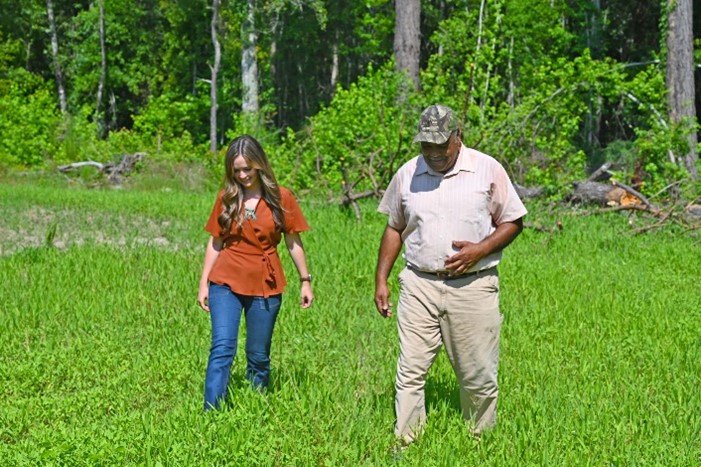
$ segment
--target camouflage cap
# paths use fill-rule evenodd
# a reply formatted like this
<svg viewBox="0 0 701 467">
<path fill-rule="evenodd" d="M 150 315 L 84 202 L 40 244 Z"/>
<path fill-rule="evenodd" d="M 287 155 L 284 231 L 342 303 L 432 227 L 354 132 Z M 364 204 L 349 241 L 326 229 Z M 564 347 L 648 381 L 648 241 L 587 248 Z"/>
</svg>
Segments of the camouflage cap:
<svg viewBox="0 0 701 467">
<path fill-rule="evenodd" d="M 449 138 L 452 132 L 458 129 L 458 125 L 451 108 L 438 104 L 434 104 L 426 108 L 421 115 L 418 125 L 418 132 L 413 141 L 414 143 L 421 142 L 425 142 L 437 144 L 444 144 Z"/>
</svg>

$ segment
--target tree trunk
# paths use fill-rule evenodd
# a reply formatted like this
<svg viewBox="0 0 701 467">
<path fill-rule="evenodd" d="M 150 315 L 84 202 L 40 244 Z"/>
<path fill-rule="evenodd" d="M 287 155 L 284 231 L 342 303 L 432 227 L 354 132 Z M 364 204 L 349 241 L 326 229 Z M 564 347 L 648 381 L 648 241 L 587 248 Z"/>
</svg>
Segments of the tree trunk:
<svg viewBox="0 0 701 467">
<path fill-rule="evenodd" d="M 217 110 L 218 106 L 217 89 L 217 81 L 221 58 L 221 49 L 217 34 L 219 19 L 219 15 L 221 0 L 213 0 L 212 5 L 211 35 L 214 47 L 214 62 L 211 68 L 210 99 L 210 150 L 213 155 L 217 150 Z"/>
<path fill-rule="evenodd" d="M 696 164 L 698 157 L 696 150 L 697 143 L 695 97 L 692 16 L 692 0 L 668 0 L 668 23 L 667 46 L 668 51 L 666 76 L 668 92 L 668 103 L 671 121 L 675 123 L 683 122 L 693 126 L 689 129 L 688 140 L 689 147 L 684 159 L 685 166 L 693 180 L 698 180 L 699 176 Z"/>
<path fill-rule="evenodd" d="M 586 151 L 591 154 L 600 146 L 599 141 L 600 141 L 602 97 L 594 92 L 590 92 L 588 96 L 588 111 L 584 123 L 584 128 L 586 145 Z M 587 15 L 588 30 L 587 31 L 587 46 L 589 47 L 592 58 L 599 60 L 601 59 L 603 49 L 602 38 L 601 9 L 601 0 L 592 0 L 592 11 L 591 15 Z"/>
<path fill-rule="evenodd" d="M 601 6 L 601 0 L 592 0 L 592 13 L 587 16 L 587 22 L 588 28 L 586 32 L 586 36 L 587 46 L 590 50 L 591 56 L 595 59 L 601 59 L 603 47 L 602 40 Z"/>
<path fill-rule="evenodd" d="M 307 105 L 306 92 L 304 86 L 303 80 L 297 80 L 298 98 L 298 107 L 301 114 L 304 115 L 307 113 Z M 302 64 L 298 62 L 297 67 L 298 76 L 303 76 L 304 72 L 302 66 Z"/>
<path fill-rule="evenodd" d="M 100 117 L 102 100 L 106 76 L 107 59 L 106 55 L 105 38 L 104 5 L 102 0 L 98 0 L 99 16 L 99 36 L 101 55 L 101 62 L 100 75 L 97 92 L 95 114 L 94 120 L 98 128 L 98 137 L 106 137 L 104 118 Z"/>
<path fill-rule="evenodd" d="M 107 125 L 108 129 L 113 129 L 117 128 L 118 123 L 117 122 L 117 111 L 116 96 L 112 90 L 110 93 L 110 108 L 111 118 L 109 124 Z"/>
<path fill-rule="evenodd" d="M 248 10 L 246 19 L 242 24 L 242 31 L 243 47 L 241 64 L 242 74 L 243 96 L 242 108 L 245 113 L 257 113 L 259 109 L 258 70 L 256 55 L 257 37 L 257 31 L 255 25 L 255 16 L 256 0 L 248 0 Z"/>
<path fill-rule="evenodd" d="M 337 29 L 334 35 L 334 41 L 332 45 L 332 62 L 330 82 L 331 94 L 334 95 L 337 83 L 339 67 L 339 45 L 338 47 L 339 39 L 339 34 Z"/>
<path fill-rule="evenodd" d="M 64 83 L 62 70 L 59 59 L 59 53 L 57 32 L 52 0 L 47 0 L 47 12 L 50 29 L 52 57 L 54 65 L 54 72 L 57 84 L 60 109 L 63 114 L 67 114 L 67 108 L 65 87 Z"/>
<path fill-rule="evenodd" d="M 475 64 L 480 54 L 481 48 L 483 24 L 485 5 L 485 0 L 481 0 L 478 19 L 477 38 L 473 61 L 470 68 L 470 73 L 468 89 L 465 94 L 465 98 L 462 119 L 463 122 L 467 121 L 467 117 L 470 105 L 474 98 L 475 78 Z"/>
<path fill-rule="evenodd" d="M 395 21 L 394 52 L 397 70 L 401 71 L 405 71 L 413 83 L 415 90 L 420 87 L 419 72 L 420 48 L 420 17 L 421 11 L 420 0 L 395 0 L 395 8 L 396 16 Z"/>
<path fill-rule="evenodd" d="M 515 106 L 515 88 L 513 66 L 512 67 L 513 56 L 514 38 L 515 37 L 511 36 L 508 49 L 508 54 L 507 73 L 509 81 L 508 85 L 508 89 L 507 102 L 510 108 L 513 110 Z"/>
</svg>

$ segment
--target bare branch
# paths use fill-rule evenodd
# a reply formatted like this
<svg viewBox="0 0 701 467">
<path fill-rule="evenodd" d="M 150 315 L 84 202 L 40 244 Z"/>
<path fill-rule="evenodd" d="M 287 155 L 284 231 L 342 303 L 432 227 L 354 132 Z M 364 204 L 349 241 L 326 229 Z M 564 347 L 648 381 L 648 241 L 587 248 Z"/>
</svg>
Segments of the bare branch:
<svg viewBox="0 0 701 467">
<path fill-rule="evenodd" d="M 588 177 L 587 181 L 597 181 L 597 179 L 603 175 L 607 175 L 611 176 L 612 174 L 609 170 L 610 166 L 611 168 L 611 163 L 607 162 L 603 164 Z"/>
<path fill-rule="evenodd" d="M 76 169 L 83 167 L 89 166 L 97 168 L 100 172 L 105 170 L 105 165 L 95 161 L 89 160 L 87 161 L 77 162 L 60 166 L 57 168 L 60 172 L 65 173 L 70 172 Z"/>
</svg>

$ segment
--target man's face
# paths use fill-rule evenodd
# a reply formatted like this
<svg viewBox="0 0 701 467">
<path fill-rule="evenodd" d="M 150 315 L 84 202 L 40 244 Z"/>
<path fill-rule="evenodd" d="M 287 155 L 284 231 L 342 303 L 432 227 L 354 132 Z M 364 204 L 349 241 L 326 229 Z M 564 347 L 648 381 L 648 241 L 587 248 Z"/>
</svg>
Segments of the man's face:
<svg viewBox="0 0 701 467">
<path fill-rule="evenodd" d="M 425 142 L 421 142 L 421 151 L 428 166 L 433 170 L 440 173 L 447 173 L 454 165 L 460 150 L 460 140 L 456 133 L 452 134 L 447 142 L 443 144 L 437 144 Z"/>
</svg>

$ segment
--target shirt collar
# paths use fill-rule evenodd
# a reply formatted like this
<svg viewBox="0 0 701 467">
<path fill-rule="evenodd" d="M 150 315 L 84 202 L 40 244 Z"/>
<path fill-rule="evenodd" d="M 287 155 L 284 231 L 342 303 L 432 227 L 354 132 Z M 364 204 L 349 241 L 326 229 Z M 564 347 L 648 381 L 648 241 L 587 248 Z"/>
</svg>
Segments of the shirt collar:
<svg viewBox="0 0 701 467">
<path fill-rule="evenodd" d="M 455 175 L 461 171 L 471 172 L 475 172 L 474 162 L 469 150 L 463 143 L 461 146 L 456 162 L 451 170 L 444 174 L 432 170 L 425 161 L 423 155 L 420 155 L 417 163 L 416 174 L 419 175 L 426 173 L 434 176 L 447 177 Z"/>
</svg>

